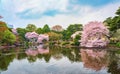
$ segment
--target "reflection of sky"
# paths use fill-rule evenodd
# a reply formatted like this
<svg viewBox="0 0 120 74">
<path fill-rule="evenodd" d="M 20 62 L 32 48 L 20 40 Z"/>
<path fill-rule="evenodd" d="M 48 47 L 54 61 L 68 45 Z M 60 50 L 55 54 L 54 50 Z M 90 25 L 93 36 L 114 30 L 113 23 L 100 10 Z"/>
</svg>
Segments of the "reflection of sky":
<svg viewBox="0 0 120 74">
<path fill-rule="evenodd" d="M 76 63 L 77 62 L 72 63 L 66 58 L 68 57 L 65 57 L 63 58 L 58 61 L 52 58 L 50 59 L 49 63 L 46 63 L 45 60 L 41 59 L 43 60 L 38 60 L 37 58 L 36 62 L 32 63 L 28 63 L 30 62 L 26 59 L 20 60 L 13 59 L 15 60 L 9 65 L 11 66 L 9 66 L 7 71 L 2 72 L 2 74 L 107 74 L 107 73 L 106 69 L 98 71 L 97 72 L 93 70 L 86 68 L 85 69 L 82 62 Z"/>
</svg>

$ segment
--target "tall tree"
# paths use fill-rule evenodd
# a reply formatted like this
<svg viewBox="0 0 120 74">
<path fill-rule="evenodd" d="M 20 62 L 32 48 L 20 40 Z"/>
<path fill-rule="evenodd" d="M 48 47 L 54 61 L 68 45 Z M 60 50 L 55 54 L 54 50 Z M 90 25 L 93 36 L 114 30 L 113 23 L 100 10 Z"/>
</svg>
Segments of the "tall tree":
<svg viewBox="0 0 120 74">
<path fill-rule="evenodd" d="M 20 39 L 24 41 L 26 39 L 25 37 L 26 31 L 27 33 L 26 29 L 22 28 L 17 28 L 17 31 Z"/>
<path fill-rule="evenodd" d="M 42 28 L 38 28 L 36 31 L 36 33 L 41 34 L 43 33 Z"/>
<path fill-rule="evenodd" d="M 7 24 L 5 22 L 1 21 L 0 22 L 0 32 L 4 32 L 4 31 L 8 30 Z"/>
<path fill-rule="evenodd" d="M 43 29 L 43 33 L 47 33 L 50 32 L 50 29 L 48 25 L 47 24 L 43 27 L 42 31 Z"/>
<path fill-rule="evenodd" d="M 5 22 L 0 21 L 0 42 L 3 42 L 1 41 L 3 37 L 5 31 L 9 29 L 8 28 Z"/>
<path fill-rule="evenodd" d="M 26 29 L 28 32 L 32 32 L 36 30 L 36 26 L 33 24 L 28 24 L 26 28 Z"/>
<path fill-rule="evenodd" d="M 72 34 L 70 31 L 66 30 L 65 29 L 62 33 L 63 37 L 61 38 L 64 40 L 69 40 Z"/>
<path fill-rule="evenodd" d="M 116 12 L 116 14 L 120 16 L 120 6 Z"/>
<path fill-rule="evenodd" d="M 3 42 L 8 44 L 12 44 L 16 41 L 16 37 L 13 33 L 8 30 L 7 29 L 4 33 L 3 40 Z"/>
<path fill-rule="evenodd" d="M 115 32 L 116 32 L 117 29 L 120 29 L 120 6 L 119 8 L 116 12 L 116 16 L 107 18 L 104 22 L 104 24 L 105 22 L 108 27 L 109 25 L 109 30 Z"/>
<path fill-rule="evenodd" d="M 81 31 L 83 27 L 82 24 L 72 24 L 68 26 L 67 30 L 71 32 L 72 34 L 77 31 Z"/>
<path fill-rule="evenodd" d="M 47 33 L 49 36 L 50 41 L 58 41 L 62 39 L 62 34 L 60 34 L 53 32 L 49 32 Z"/>
<path fill-rule="evenodd" d="M 67 30 L 65 30 L 62 32 L 63 36 L 63 40 L 67 40 L 71 38 L 71 35 L 77 31 L 82 31 L 83 26 L 81 25 L 83 24 L 72 24 L 68 26 Z"/>
</svg>

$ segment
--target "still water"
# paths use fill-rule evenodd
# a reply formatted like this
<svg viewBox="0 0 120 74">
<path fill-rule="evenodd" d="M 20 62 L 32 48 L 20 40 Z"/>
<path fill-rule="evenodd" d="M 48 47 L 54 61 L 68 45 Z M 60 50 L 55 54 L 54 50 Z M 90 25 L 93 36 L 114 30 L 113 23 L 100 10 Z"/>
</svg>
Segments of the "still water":
<svg viewBox="0 0 120 74">
<path fill-rule="evenodd" d="M 0 50 L 0 74 L 120 74 L 120 50 L 116 50 L 114 49 L 110 50 L 106 49 L 91 49 L 69 48 L 53 47 L 55 46 L 49 47 L 43 46 L 39 45 L 41 46 L 32 47 L 25 49 L 18 47 L 20 48 L 14 48 L 4 49 Z"/>
</svg>

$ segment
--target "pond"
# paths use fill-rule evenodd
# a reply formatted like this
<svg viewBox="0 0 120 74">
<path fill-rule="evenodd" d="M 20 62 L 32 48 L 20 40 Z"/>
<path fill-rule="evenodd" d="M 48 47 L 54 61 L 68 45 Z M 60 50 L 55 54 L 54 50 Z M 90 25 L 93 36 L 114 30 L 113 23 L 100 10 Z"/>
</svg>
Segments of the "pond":
<svg viewBox="0 0 120 74">
<path fill-rule="evenodd" d="M 17 48 L 1 49 L 0 52 L 0 74 L 119 74 L 120 72 L 120 50 L 110 49 L 92 49 L 74 48 L 67 48 L 57 47 L 53 46 L 49 47 L 44 46 L 44 47 L 40 45 L 41 46 L 34 47 L 30 46 L 32 47 L 25 49 L 21 47 Z"/>
</svg>

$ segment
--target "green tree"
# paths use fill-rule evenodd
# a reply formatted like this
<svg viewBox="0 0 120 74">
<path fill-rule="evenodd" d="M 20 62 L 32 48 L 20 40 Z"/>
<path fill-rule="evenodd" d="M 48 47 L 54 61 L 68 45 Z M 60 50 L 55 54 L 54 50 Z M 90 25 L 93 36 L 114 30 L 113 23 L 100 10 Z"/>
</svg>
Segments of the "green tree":
<svg viewBox="0 0 120 74">
<path fill-rule="evenodd" d="M 43 30 L 42 28 L 43 33 L 47 33 L 50 32 L 50 29 L 48 25 L 46 24 L 43 28 Z"/>
<path fill-rule="evenodd" d="M 20 39 L 24 41 L 25 39 L 26 41 L 25 35 L 27 31 L 25 30 L 27 29 L 21 28 L 17 28 L 17 31 Z"/>
<path fill-rule="evenodd" d="M 26 28 L 26 29 L 28 32 L 32 32 L 36 30 L 36 26 L 33 24 L 28 24 Z"/>
<path fill-rule="evenodd" d="M 120 17 L 120 7 L 119 7 L 115 14 L 119 15 Z"/>
<path fill-rule="evenodd" d="M 80 41 L 80 35 L 76 35 L 75 39 L 74 40 L 74 44 L 78 46 L 80 44 L 79 39 Z"/>
<path fill-rule="evenodd" d="M 8 30 L 7 24 L 5 22 L 1 21 L 0 22 L 0 40 L 3 40 L 2 39 L 5 31 Z M 1 42 L 1 41 L 0 41 L 0 42 Z"/>
<path fill-rule="evenodd" d="M 72 24 L 68 26 L 67 30 L 71 32 L 72 34 L 77 31 L 81 31 L 83 27 L 82 24 Z"/>
<path fill-rule="evenodd" d="M 72 37 L 70 36 L 77 31 L 82 31 L 83 26 L 81 25 L 83 24 L 72 24 L 68 26 L 67 30 L 65 30 L 62 32 L 63 36 L 63 40 L 68 40 Z"/>
<path fill-rule="evenodd" d="M 62 33 L 63 37 L 61 38 L 64 40 L 69 40 L 72 34 L 70 31 L 66 30 L 65 29 Z"/>
<path fill-rule="evenodd" d="M 43 33 L 42 29 L 40 28 L 39 27 L 36 31 L 36 33 L 41 34 Z"/>
<path fill-rule="evenodd" d="M 16 41 L 16 37 L 13 33 L 8 30 L 7 29 L 4 33 L 3 40 L 3 42 L 8 44 L 12 44 Z"/>
<path fill-rule="evenodd" d="M 108 18 L 103 22 L 106 23 L 107 26 L 109 26 L 109 30 L 113 32 L 117 32 L 115 31 L 120 28 L 120 6 L 119 8 L 116 12 L 116 16 L 112 17 L 114 18 L 110 17 Z"/>
<path fill-rule="evenodd" d="M 116 29 L 118 30 L 113 34 L 113 38 L 114 36 L 119 42 L 120 40 L 120 29 Z"/>
<path fill-rule="evenodd" d="M 50 32 L 46 34 L 50 35 L 49 36 L 50 41 L 58 41 L 62 39 L 62 34 L 58 34 L 54 32 Z"/>
</svg>

